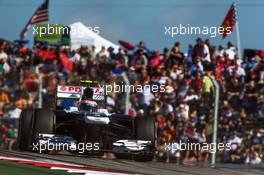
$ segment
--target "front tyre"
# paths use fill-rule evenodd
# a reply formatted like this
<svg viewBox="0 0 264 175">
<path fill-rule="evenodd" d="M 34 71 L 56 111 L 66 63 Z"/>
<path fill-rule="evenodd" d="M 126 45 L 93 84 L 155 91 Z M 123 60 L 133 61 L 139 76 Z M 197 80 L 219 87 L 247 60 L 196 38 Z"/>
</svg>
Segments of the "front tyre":
<svg viewBox="0 0 264 175">
<path fill-rule="evenodd" d="M 25 109 L 21 112 L 19 122 L 18 140 L 18 146 L 21 151 L 25 151 L 29 150 L 29 148 L 32 142 L 33 119 L 34 115 L 34 110 L 32 109 Z"/>
<path fill-rule="evenodd" d="M 153 145 L 153 148 L 155 145 L 155 135 L 156 130 L 155 127 L 155 123 L 153 119 L 154 118 L 148 117 L 136 117 L 135 120 L 135 135 L 137 140 L 142 140 L 151 141 Z M 154 158 L 154 151 L 153 153 L 147 154 L 142 154 L 134 155 L 134 160 L 139 161 L 152 161 Z"/>
</svg>

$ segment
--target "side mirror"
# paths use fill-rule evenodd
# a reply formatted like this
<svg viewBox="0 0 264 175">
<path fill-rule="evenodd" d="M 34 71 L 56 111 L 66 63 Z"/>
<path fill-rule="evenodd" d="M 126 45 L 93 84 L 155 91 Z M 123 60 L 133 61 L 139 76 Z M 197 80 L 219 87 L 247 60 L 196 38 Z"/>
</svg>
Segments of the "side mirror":
<svg viewBox="0 0 264 175">
<path fill-rule="evenodd" d="M 69 111 L 73 112 L 74 111 L 78 111 L 78 107 L 70 107 Z"/>
<path fill-rule="evenodd" d="M 97 112 L 102 113 L 103 113 L 107 116 L 111 115 L 108 111 L 107 109 L 98 109 Z"/>
</svg>

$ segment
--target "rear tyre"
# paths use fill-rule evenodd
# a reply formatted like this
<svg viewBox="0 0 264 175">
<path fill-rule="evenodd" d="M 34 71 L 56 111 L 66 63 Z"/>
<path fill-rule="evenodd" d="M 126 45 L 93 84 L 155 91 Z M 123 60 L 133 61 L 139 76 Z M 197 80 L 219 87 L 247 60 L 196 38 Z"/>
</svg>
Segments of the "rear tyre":
<svg viewBox="0 0 264 175">
<path fill-rule="evenodd" d="M 32 109 L 25 109 L 21 112 L 20 117 L 19 124 L 18 141 L 18 146 L 21 151 L 25 151 L 29 150 L 29 146 L 31 145 L 32 141 L 32 130 L 33 120 L 34 110 Z"/>
<path fill-rule="evenodd" d="M 55 120 L 55 116 L 53 110 L 48 108 L 45 108 L 41 109 L 35 109 L 34 127 L 33 137 L 36 134 L 41 133 L 50 134 L 54 134 L 54 130 L 55 130 L 54 126 Z"/>
<path fill-rule="evenodd" d="M 151 141 L 153 145 L 153 148 L 155 145 L 155 131 L 156 133 L 155 127 L 155 123 L 153 119 L 154 118 L 148 117 L 139 117 L 135 118 L 135 135 L 137 140 L 144 140 Z M 134 160 L 139 161 L 152 161 L 154 158 L 154 152 L 150 154 L 144 154 L 134 155 Z"/>
</svg>

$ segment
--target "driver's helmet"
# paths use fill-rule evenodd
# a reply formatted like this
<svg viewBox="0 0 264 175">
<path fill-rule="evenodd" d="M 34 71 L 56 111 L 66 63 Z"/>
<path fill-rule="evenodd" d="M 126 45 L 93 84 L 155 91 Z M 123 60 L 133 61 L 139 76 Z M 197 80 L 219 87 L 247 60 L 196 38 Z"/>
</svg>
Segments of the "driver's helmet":
<svg viewBox="0 0 264 175">
<path fill-rule="evenodd" d="M 95 100 L 93 100 L 93 89 L 89 87 L 88 87 L 84 89 L 83 94 L 81 98 L 80 109 L 83 110 L 88 111 L 95 112 L 96 108 L 97 108 L 97 104 Z"/>
</svg>

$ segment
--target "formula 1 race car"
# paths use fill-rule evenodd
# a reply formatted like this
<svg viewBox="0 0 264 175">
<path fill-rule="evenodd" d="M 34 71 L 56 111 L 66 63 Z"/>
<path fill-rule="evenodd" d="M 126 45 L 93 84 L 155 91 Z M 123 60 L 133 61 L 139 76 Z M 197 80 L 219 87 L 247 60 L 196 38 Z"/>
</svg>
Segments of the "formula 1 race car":
<svg viewBox="0 0 264 175">
<path fill-rule="evenodd" d="M 66 150 L 74 153 L 101 154 L 107 152 L 115 153 L 117 158 L 129 157 L 139 161 L 150 161 L 154 158 L 156 129 L 154 120 L 150 117 L 133 117 L 122 114 L 112 114 L 107 111 L 106 106 L 106 100 L 107 94 L 105 88 L 97 87 L 97 83 L 86 80 L 81 80 L 81 86 L 72 86 L 58 85 L 56 95 L 55 109 L 46 108 L 36 109 L 24 109 L 21 113 L 19 122 L 18 143 L 20 150 L 27 151 L 38 151 L 49 152 L 53 149 L 63 149 L 68 148 Z"/>
</svg>

